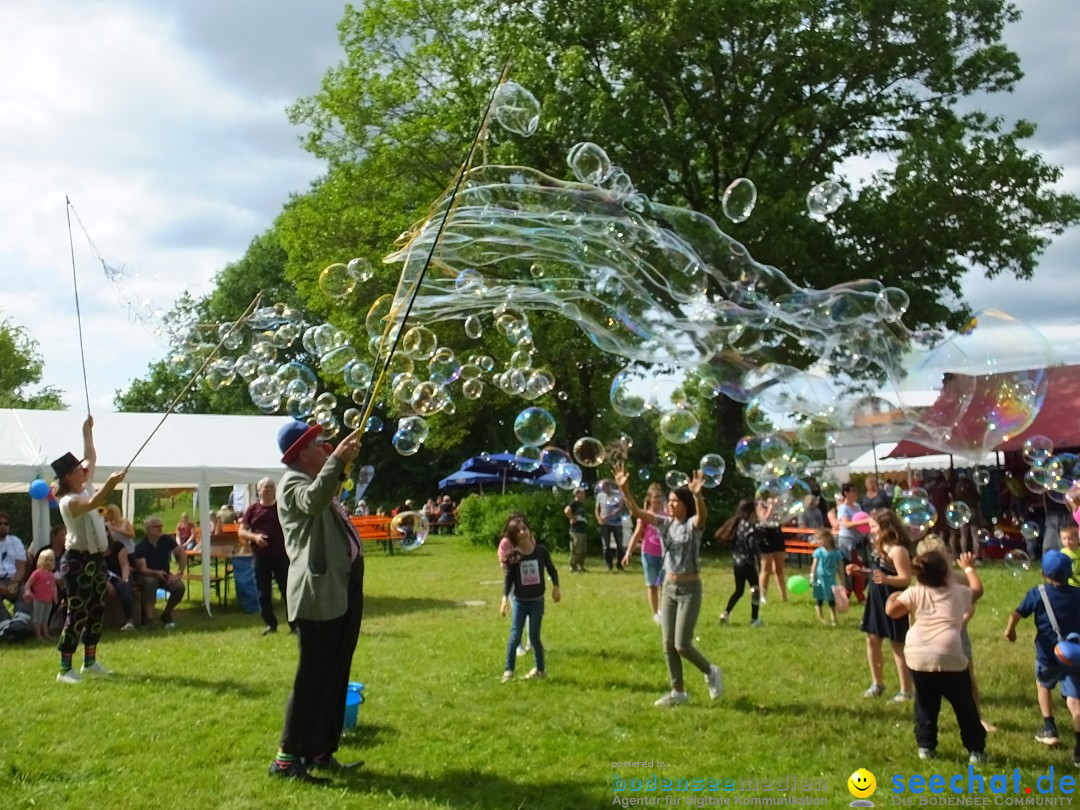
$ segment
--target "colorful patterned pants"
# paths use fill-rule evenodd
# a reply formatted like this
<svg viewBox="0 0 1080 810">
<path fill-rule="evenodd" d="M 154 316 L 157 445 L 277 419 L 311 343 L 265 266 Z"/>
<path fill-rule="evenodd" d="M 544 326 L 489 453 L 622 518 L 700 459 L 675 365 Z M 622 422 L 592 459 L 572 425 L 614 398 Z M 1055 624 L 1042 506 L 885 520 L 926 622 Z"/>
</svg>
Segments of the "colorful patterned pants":
<svg viewBox="0 0 1080 810">
<path fill-rule="evenodd" d="M 61 633 L 58 648 L 61 653 L 74 653 L 80 643 L 89 646 L 96 645 L 102 633 L 107 579 L 107 568 L 102 554 L 92 554 L 68 549 L 61 559 L 60 572 L 66 586 L 67 598 L 67 612 L 63 629 Z"/>
</svg>

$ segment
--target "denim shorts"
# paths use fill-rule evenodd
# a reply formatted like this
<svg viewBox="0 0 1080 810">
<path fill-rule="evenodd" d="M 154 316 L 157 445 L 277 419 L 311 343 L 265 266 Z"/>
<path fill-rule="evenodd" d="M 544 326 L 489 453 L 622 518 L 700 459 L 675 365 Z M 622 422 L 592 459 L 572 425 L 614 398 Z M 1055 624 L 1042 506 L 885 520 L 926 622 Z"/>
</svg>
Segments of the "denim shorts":
<svg viewBox="0 0 1080 810">
<path fill-rule="evenodd" d="M 663 559 L 662 557 L 642 552 L 641 556 L 646 586 L 653 587 L 660 586 L 663 581 Z"/>
<path fill-rule="evenodd" d="M 1080 698 L 1080 673 L 1066 667 L 1055 660 L 1048 662 L 1037 656 L 1035 664 L 1036 679 L 1039 685 L 1052 690 L 1056 685 L 1061 684 L 1061 693 L 1064 698 Z"/>
</svg>

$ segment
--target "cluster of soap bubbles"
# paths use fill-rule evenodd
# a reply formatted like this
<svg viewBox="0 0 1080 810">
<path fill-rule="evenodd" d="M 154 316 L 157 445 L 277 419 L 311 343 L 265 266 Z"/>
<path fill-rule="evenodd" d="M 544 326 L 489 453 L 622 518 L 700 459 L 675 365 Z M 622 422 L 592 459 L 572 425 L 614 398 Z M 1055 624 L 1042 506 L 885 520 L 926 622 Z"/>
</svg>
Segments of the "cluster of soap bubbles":
<svg viewBox="0 0 1080 810">
<path fill-rule="evenodd" d="M 1022 450 L 1022 458 L 1030 465 L 1024 476 L 1024 482 L 1027 489 L 1035 495 L 1044 495 L 1059 504 L 1069 503 L 1073 505 L 1080 504 L 1080 456 L 1069 452 L 1055 453 L 1053 442 L 1045 436 L 1035 435 L 1025 440 Z"/>
</svg>

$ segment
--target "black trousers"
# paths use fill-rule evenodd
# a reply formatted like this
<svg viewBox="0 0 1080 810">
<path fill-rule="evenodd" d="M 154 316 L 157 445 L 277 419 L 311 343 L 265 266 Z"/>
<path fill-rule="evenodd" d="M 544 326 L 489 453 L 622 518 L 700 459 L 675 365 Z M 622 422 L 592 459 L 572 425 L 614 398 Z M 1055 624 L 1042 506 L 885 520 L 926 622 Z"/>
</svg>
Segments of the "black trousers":
<svg viewBox="0 0 1080 810">
<path fill-rule="evenodd" d="M 735 590 L 728 602 L 725 612 L 729 614 L 742 596 L 746 585 L 750 585 L 751 593 L 751 609 L 752 619 L 757 620 L 759 613 L 759 572 L 756 563 L 743 564 L 734 566 Z"/>
<path fill-rule="evenodd" d="M 911 670 L 916 691 L 914 706 L 915 737 L 918 747 L 936 749 L 938 738 L 938 720 L 943 697 L 952 705 L 959 726 L 962 743 L 968 751 L 984 752 L 986 736 L 974 698 L 969 670 L 954 672 L 927 672 Z"/>
<path fill-rule="evenodd" d="M 289 565 L 288 557 L 256 556 L 254 561 L 255 567 L 255 575 L 261 616 L 266 625 L 276 629 L 279 624 L 273 608 L 273 597 L 272 588 L 275 580 L 287 613 L 287 580 Z"/>
<path fill-rule="evenodd" d="M 342 732 L 350 669 L 362 619 L 364 559 L 358 556 L 350 573 L 347 611 L 343 616 L 327 621 L 297 620 L 299 659 L 293 689 L 288 700 L 280 746 L 284 753 L 299 756 L 313 757 L 333 753 L 338 749 Z"/>
<path fill-rule="evenodd" d="M 602 523 L 600 527 L 601 540 L 604 553 L 604 558 L 608 569 L 615 567 L 622 571 L 623 565 L 622 561 L 624 554 L 622 541 L 623 537 L 622 525 L 611 525 Z M 609 548 L 609 540 L 612 536 L 616 545 L 615 549 Z"/>
</svg>

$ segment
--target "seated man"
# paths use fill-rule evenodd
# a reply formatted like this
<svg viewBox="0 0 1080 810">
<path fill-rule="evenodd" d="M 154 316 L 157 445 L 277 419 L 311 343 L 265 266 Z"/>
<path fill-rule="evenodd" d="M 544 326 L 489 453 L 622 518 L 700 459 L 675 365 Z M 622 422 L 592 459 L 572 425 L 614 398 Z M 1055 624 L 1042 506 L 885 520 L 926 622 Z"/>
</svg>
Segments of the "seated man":
<svg viewBox="0 0 1080 810">
<path fill-rule="evenodd" d="M 438 507 L 437 523 L 444 534 L 452 534 L 456 523 L 456 510 L 454 505 L 451 500 L 449 495 L 443 495 Z"/>
<path fill-rule="evenodd" d="M 14 535 L 9 534 L 10 520 L 8 513 L 0 512 L 0 620 L 10 618 L 5 602 L 12 603 L 12 612 L 30 613 L 29 607 L 23 600 L 22 588 L 28 575 L 26 547 L 21 539 Z"/>
<path fill-rule="evenodd" d="M 151 516 L 145 522 L 145 538 L 136 545 L 134 553 L 135 569 L 142 589 L 143 617 L 144 622 L 152 621 L 157 590 L 161 588 L 168 592 L 168 600 L 160 620 L 166 629 L 174 629 L 173 610 L 186 592 L 182 577 L 186 569 L 186 553 L 172 536 L 163 535 L 163 522 L 158 516 Z M 173 555 L 177 558 L 178 574 L 170 574 L 170 559 Z"/>
</svg>

